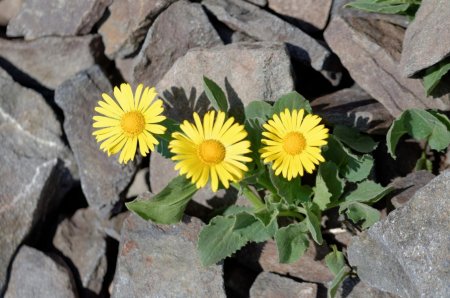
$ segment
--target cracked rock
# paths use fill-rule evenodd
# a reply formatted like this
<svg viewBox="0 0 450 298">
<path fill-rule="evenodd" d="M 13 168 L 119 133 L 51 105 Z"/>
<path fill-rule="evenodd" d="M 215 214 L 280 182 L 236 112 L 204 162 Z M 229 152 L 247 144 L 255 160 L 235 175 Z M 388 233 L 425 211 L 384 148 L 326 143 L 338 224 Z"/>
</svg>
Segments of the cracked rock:
<svg viewBox="0 0 450 298">
<path fill-rule="evenodd" d="M 317 298 L 317 285 L 312 283 L 307 283 L 297 282 L 291 279 L 284 277 L 278 275 L 273 273 L 267 272 L 263 272 L 258 275 L 255 281 L 250 290 L 250 298 L 278 298 L 282 297 L 289 298 L 287 297 L 308 298 Z"/>
</svg>

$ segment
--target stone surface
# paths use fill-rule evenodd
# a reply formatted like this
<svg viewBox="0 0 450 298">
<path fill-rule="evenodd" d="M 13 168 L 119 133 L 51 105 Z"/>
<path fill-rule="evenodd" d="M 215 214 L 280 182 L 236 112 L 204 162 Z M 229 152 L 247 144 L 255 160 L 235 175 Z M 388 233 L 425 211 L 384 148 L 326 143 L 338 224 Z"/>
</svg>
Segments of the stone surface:
<svg viewBox="0 0 450 298">
<path fill-rule="evenodd" d="M 17 81 L 27 81 L 29 84 L 51 89 L 55 89 L 60 84 L 78 72 L 95 64 L 99 54 L 102 50 L 101 38 L 97 35 L 90 35 L 82 37 L 68 37 L 64 38 L 54 37 L 39 38 L 38 40 L 26 42 L 18 40 L 12 40 L 0 39 L 0 66 L 7 70 Z"/>
<path fill-rule="evenodd" d="M 122 193 L 131 181 L 136 170 L 136 163 L 130 162 L 124 166 L 118 162 L 117 157 L 110 157 L 99 149 L 99 145 L 93 136 L 92 118 L 94 114 L 94 109 L 101 97 L 102 93 L 112 94 L 112 88 L 108 80 L 97 65 L 76 75 L 59 86 L 55 92 L 55 100 L 65 114 L 64 128 L 70 145 L 74 153 L 80 172 L 81 185 L 89 205 L 98 211 L 101 216 L 107 217 L 119 201 Z"/>
<path fill-rule="evenodd" d="M 22 4 L 22 0 L 3 0 L 1 1 L 0 2 L 0 26 L 6 26 L 11 19 L 16 16 L 19 11 Z"/>
<path fill-rule="evenodd" d="M 450 290 L 450 241 L 449 237 L 450 223 L 450 171 L 445 171 L 419 190 L 415 194 L 406 205 L 390 213 L 386 219 L 373 225 L 370 229 L 354 238 L 348 249 L 348 256 L 350 264 L 355 267 L 361 280 L 373 287 L 404 297 L 447 297 Z"/>
<path fill-rule="evenodd" d="M 133 77 L 134 61 L 134 57 L 132 58 L 119 58 L 115 59 L 115 65 L 116 67 L 119 71 L 122 76 L 124 81 L 127 82 L 133 82 Z"/>
<path fill-rule="evenodd" d="M 148 177 L 149 175 L 149 169 L 147 168 L 143 168 L 138 171 L 135 176 L 127 191 L 126 198 L 130 198 L 135 197 L 141 194 L 150 190 L 149 187 Z"/>
<path fill-rule="evenodd" d="M 336 92 L 322 96 L 312 101 L 311 105 L 314 112 L 323 118 L 325 122 L 331 125 L 343 125 L 355 128 L 363 132 L 374 134 L 385 134 L 392 123 L 393 118 L 383 105 L 375 100 L 363 90 L 359 86 L 355 85 L 354 87 L 340 90 Z"/>
<path fill-rule="evenodd" d="M 102 36 L 105 47 L 105 53 L 110 59 L 118 58 L 122 58 L 133 53 L 137 50 L 144 39 L 148 29 L 158 14 L 177 0 L 114 0 L 109 9 L 110 14 L 106 20 L 99 29 L 99 32 Z"/>
<path fill-rule="evenodd" d="M 69 169 L 75 171 L 73 157 L 68 149 L 61 140 L 62 131 L 54 113 L 44 100 L 39 94 L 16 83 L 0 68 L 0 133 L 0 178 L 0 251 L 0 292 L 5 284 L 6 272 L 11 258 L 19 245 L 29 234 L 33 229 L 35 236 L 39 235 L 40 225 L 48 213 L 59 205 L 60 199 L 72 184 L 72 180 Z"/>
<path fill-rule="evenodd" d="M 78 297 L 74 280 L 72 274 L 65 264 L 60 259 L 54 260 L 40 251 L 28 246 L 22 246 L 16 256 L 12 265 L 11 275 L 7 290 L 4 297 L 7 298 L 20 298 L 24 297 L 43 298 L 57 298 L 62 297 L 67 298 L 74 297 Z"/>
<path fill-rule="evenodd" d="M 203 76 L 207 76 L 221 86 L 229 99 L 232 110 L 238 114 L 243 112 L 243 107 L 254 100 L 266 100 L 273 101 L 294 89 L 294 84 L 291 71 L 292 66 L 284 45 L 278 43 L 260 42 L 258 43 L 242 43 L 219 46 L 209 49 L 194 49 L 190 51 L 183 57 L 177 60 L 173 66 L 156 86 L 158 91 L 171 107 L 167 112 L 170 116 L 179 120 L 186 119 L 191 119 L 193 109 L 203 113 L 210 103 L 203 91 Z"/>
<path fill-rule="evenodd" d="M 409 174 L 405 177 L 396 178 L 390 185 L 399 191 L 399 192 L 392 197 L 391 200 L 392 205 L 396 208 L 398 208 L 406 204 L 414 195 L 417 191 L 431 181 L 435 176 L 431 173 L 425 170 L 420 170 L 422 171 L 413 172 Z"/>
<path fill-rule="evenodd" d="M 246 1 L 262 7 L 266 6 L 267 4 L 267 0 L 246 0 Z"/>
<path fill-rule="evenodd" d="M 384 105 L 387 110 L 394 116 L 399 116 L 403 110 L 414 108 L 434 108 L 444 110 L 450 110 L 450 102 L 448 96 L 443 98 L 426 98 L 424 89 L 421 80 L 404 78 L 400 73 L 399 63 L 404 29 L 383 21 L 354 18 L 346 18 L 336 15 L 331 21 L 324 34 L 325 39 L 330 47 L 339 57 L 342 63 L 349 71 L 353 79 L 374 98 Z"/>
<path fill-rule="evenodd" d="M 356 278 L 347 278 L 338 290 L 336 294 L 335 298 L 395 298 L 399 297 L 399 296 L 379 290 L 379 289 L 371 287 L 365 283 Z"/>
<path fill-rule="evenodd" d="M 9 23 L 7 29 L 7 35 L 13 37 L 24 36 L 26 40 L 30 40 L 46 36 L 69 36 L 82 35 L 90 33 L 93 27 L 100 19 L 103 15 L 105 10 L 112 0 L 79 0 L 75 1 L 69 0 L 61 0 L 57 1 L 51 0 L 24 0 L 19 12 Z"/>
<path fill-rule="evenodd" d="M 203 225 L 199 219 L 185 217 L 182 223 L 174 225 L 158 225 L 145 221 L 133 213 L 125 221 L 122 231 L 117 269 L 113 284 L 112 297 L 198 297 L 226 297 L 223 287 L 222 270 L 222 265 L 216 265 L 205 267 L 201 265 L 197 252 L 197 243 L 198 233 Z"/>
<path fill-rule="evenodd" d="M 327 23 L 332 5 L 333 0 L 305 0 L 301 1 L 293 0 L 268 0 L 268 4 L 269 8 L 278 13 L 282 15 L 294 18 L 307 23 L 311 25 L 320 30 L 324 29 Z"/>
<path fill-rule="evenodd" d="M 210 23 L 206 14 L 200 4 L 182 0 L 173 4 L 166 10 L 160 14 L 148 32 L 141 50 L 139 54 L 136 58 L 134 69 L 134 82 L 141 83 L 152 86 L 156 85 L 177 59 L 185 54 L 189 49 L 197 47 L 210 47 L 215 45 L 222 44 L 220 37 Z"/>
<path fill-rule="evenodd" d="M 317 294 L 317 285 L 312 283 L 300 283 L 288 278 L 284 277 L 268 272 L 261 272 L 256 279 L 250 290 L 250 297 L 253 298 L 316 298 Z"/>
<path fill-rule="evenodd" d="M 203 0 L 203 5 L 210 11 L 222 22 L 234 30 L 241 31 L 254 38 L 264 41 L 271 41 L 286 42 L 289 46 L 289 50 L 293 56 L 297 59 L 319 71 L 332 82 L 336 83 L 340 80 L 340 76 L 336 76 L 336 72 L 329 69 L 331 62 L 331 53 L 325 47 L 301 30 L 270 13 L 256 6 L 242 0 L 229 0 L 225 1 L 219 0 Z"/>
<path fill-rule="evenodd" d="M 59 224 L 53 240 L 53 244 L 64 256 L 68 258 L 78 271 L 78 276 L 80 277 L 82 286 L 91 293 L 100 294 L 107 269 L 106 246 L 105 234 L 101 229 L 101 224 L 96 212 L 90 209 L 79 209 L 70 219 L 66 219 Z"/>
<path fill-rule="evenodd" d="M 416 14 L 414 19 L 408 27 L 404 39 L 400 67 L 404 76 L 411 76 L 418 72 L 439 62 L 446 57 L 450 55 L 450 23 L 450 6 L 447 0 L 423 0 Z"/>
</svg>

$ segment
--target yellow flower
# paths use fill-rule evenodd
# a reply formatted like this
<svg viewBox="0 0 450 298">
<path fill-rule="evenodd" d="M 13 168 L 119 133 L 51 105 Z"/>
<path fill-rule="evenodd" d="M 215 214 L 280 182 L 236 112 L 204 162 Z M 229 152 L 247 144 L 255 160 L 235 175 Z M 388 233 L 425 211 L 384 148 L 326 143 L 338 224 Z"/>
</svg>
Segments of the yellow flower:
<svg viewBox="0 0 450 298">
<path fill-rule="evenodd" d="M 124 163 L 134 159 L 137 149 L 137 144 L 139 141 L 139 148 L 141 155 L 146 156 L 149 150 L 153 151 L 155 146 L 159 143 L 154 134 L 164 134 L 166 128 L 158 124 L 167 118 L 161 114 L 163 111 L 163 103 L 160 99 L 154 100 L 157 94 L 154 88 L 149 89 L 147 86 L 144 90 L 142 83 L 138 86 L 134 95 L 130 85 L 123 83 L 120 88 L 114 87 L 114 101 L 108 94 L 102 93 L 103 101 L 99 101 L 95 111 L 102 115 L 93 117 L 94 122 L 93 127 L 98 129 L 92 132 L 98 142 L 102 142 L 100 148 L 109 155 L 115 154 L 122 150 L 119 157 L 119 162 Z"/>
<path fill-rule="evenodd" d="M 210 179 L 211 187 L 214 192 L 218 191 L 219 179 L 225 188 L 229 188 L 229 182 L 237 182 L 243 178 L 244 172 L 248 171 L 248 167 L 243 163 L 251 161 L 252 159 L 243 155 L 250 152 L 250 142 L 245 139 L 248 133 L 244 130 L 244 126 L 234 122 L 233 116 L 226 121 L 224 112 L 218 112 L 216 117 L 215 111 L 209 111 L 204 117 L 202 123 L 198 114 L 194 113 L 194 124 L 185 120 L 180 126 L 181 132 L 176 132 L 171 135 L 173 139 L 169 144 L 169 149 L 174 155 L 171 159 L 178 162 L 174 169 L 180 171 L 180 175 L 184 175 L 200 188 L 205 186 Z"/>
<path fill-rule="evenodd" d="M 286 108 L 285 111 L 275 115 L 266 123 L 263 126 L 265 130 L 262 134 L 265 138 L 261 141 L 265 145 L 260 151 L 264 163 L 268 163 L 273 162 L 272 167 L 276 175 L 282 174 L 283 177 L 289 180 L 298 176 L 304 176 L 304 170 L 311 174 L 315 168 L 319 163 L 325 161 L 322 156 L 320 146 L 327 145 L 328 129 L 322 125 L 318 125 L 322 119 L 316 115 L 309 114 L 304 116 L 304 109 L 290 111 Z"/>
</svg>

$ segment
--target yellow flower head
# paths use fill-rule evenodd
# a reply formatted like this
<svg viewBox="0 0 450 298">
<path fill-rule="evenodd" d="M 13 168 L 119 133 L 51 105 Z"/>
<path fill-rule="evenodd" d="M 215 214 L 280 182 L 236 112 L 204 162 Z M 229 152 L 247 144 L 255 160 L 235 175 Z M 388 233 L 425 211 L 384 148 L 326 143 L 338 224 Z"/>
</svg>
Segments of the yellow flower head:
<svg viewBox="0 0 450 298">
<path fill-rule="evenodd" d="M 252 159 L 243 155 L 250 152 L 250 142 L 245 139 L 248 133 L 244 130 L 244 126 L 234 122 L 233 116 L 226 121 L 224 112 L 218 112 L 216 117 L 215 111 L 209 111 L 204 117 L 202 122 L 198 114 L 194 113 L 194 124 L 185 120 L 180 126 L 182 132 L 176 132 L 171 135 L 173 139 L 169 144 L 170 151 L 175 155 L 171 159 L 177 162 L 175 169 L 180 171 L 180 175 L 184 175 L 200 188 L 205 186 L 210 179 L 211 187 L 214 192 L 218 191 L 219 179 L 225 188 L 229 188 L 229 182 L 236 182 L 242 179 L 244 174 L 248 169 L 244 162 L 248 162 Z"/>
<path fill-rule="evenodd" d="M 138 140 L 140 153 L 145 157 L 150 150 L 153 151 L 158 142 L 154 135 L 157 134 L 164 134 L 166 128 L 158 124 L 167 118 L 161 114 L 163 111 L 163 103 L 160 99 L 154 100 L 157 95 L 155 88 L 143 88 L 142 83 L 138 86 L 134 95 L 130 85 L 123 83 L 119 88 L 115 86 L 114 91 L 115 100 L 111 98 L 108 94 L 102 93 L 103 100 L 98 102 L 98 106 L 94 109 L 102 116 L 94 116 L 93 128 L 99 128 L 92 133 L 98 142 L 102 142 L 99 148 L 108 153 L 108 155 L 115 154 L 122 150 L 119 157 L 119 162 L 124 163 L 134 159 L 137 149 Z"/>
<path fill-rule="evenodd" d="M 318 116 L 309 114 L 305 116 L 304 109 L 290 111 L 289 109 L 285 109 L 285 111 L 275 115 L 263 125 L 265 130 L 262 134 L 265 138 L 261 141 L 265 146 L 261 148 L 261 157 L 265 163 L 273 162 L 272 168 L 278 176 L 281 172 L 283 176 L 289 180 L 298 176 L 304 176 L 304 170 L 311 174 L 315 168 L 319 163 L 325 161 L 322 156 L 320 146 L 327 145 L 328 129 L 322 125 L 318 125 L 322 119 Z"/>
</svg>

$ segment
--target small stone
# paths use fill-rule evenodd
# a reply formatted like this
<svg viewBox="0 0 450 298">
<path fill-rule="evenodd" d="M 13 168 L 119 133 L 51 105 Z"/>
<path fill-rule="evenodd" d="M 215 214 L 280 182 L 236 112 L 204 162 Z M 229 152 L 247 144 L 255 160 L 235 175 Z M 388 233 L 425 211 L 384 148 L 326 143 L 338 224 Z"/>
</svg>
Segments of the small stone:
<svg viewBox="0 0 450 298">
<path fill-rule="evenodd" d="M 395 117 L 399 116 L 403 110 L 414 108 L 450 110 L 450 100 L 448 96 L 440 98 L 426 98 L 421 80 L 404 78 L 400 73 L 398 64 L 400 59 L 404 29 L 383 21 L 354 18 L 345 18 L 337 14 L 332 19 L 324 34 L 325 39 L 330 47 L 339 57 L 342 63 L 349 71 L 352 78 L 375 99 L 381 103 Z"/>
<path fill-rule="evenodd" d="M 74 280 L 72 274 L 65 263 L 60 259 L 54 259 L 31 247 L 23 245 L 16 256 L 12 265 L 10 281 L 7 290 L 5 294 L 5 298 L 17 298 L 28 297 L 39 298 L 78 297 Z"/>
<path fill-rule="evenodd" d="M 149 27 L 157 16 L 165 9 L 177 0 L 154 0 L 150 1 L 140 0 L 114 0 L 112 4 L 109 8 L 110 14 L 109 16 L 99 29 L 99 32 L 102 36 L 105 47 L 105 53 L 110 59 L 123 58 L 133 53 L 137 50 L 144 39 Z"/>
<path fill-rule="evenodd" d="M 79 0 L 75 1 L 69 0 L 61 0 L 57 1 L 51 0 L 24 0 L 19 12 L 9 23 L 7 29 L 7 36 L 14 37 L 24 36 L 26 40 L 31 40 L 46 36 L 69 36 L 82 35 L 90 33 L 93 27 L 100 19 L 103 15 L 106 8 L 110 4 L 111 0 Z"/>
<path fill-rule="evenodd" d="M 0 1 L 0 26 L 6 26 L 10 20 L 18 14 L 20 10 L 23 0 L 2 0 L 4 1 Z"/>
<path fill-rule="evenodd" d="M 208 297 L 226 297 L 223 287 L 222 265 L 216 265 L 205 267 L 201 265 L 197 250 L 197 240 L 199 232 L 203 225 L 199 219 L 185 217 L 183 221 L 174 225 L 158 225 L 144 220 L 132 213 L 125 221 L 122 231 L 117 268 L 113 286 L 112 298 L 130 297 L 131 292 L 134 297 Z"/>
<path fill-rule="evenodd" d="M 303 283 L 297 282 L 291 279 L 284 277 L 268 272 L 262 272 L 256 279 L 250 291 L 250 298 L 316 298 L 317 294 L 317 285 L 312 283 Z"/>
<path fill-rule="evenodd" d="M 313 100 L 311 103 L 312 108 L 315 113 L 322 117 L 325 122 L 332 125 L 343 125 L 355 128 L 362 132 L 373 134 L 386 134 L 393 121 L 393 118 L 383 105 L 378 102 L 357 85 L 351 88 L 343 89 L 333 93 L 325 95 Z"/>
<path fill-rule="evenodd" d="M 56 37 L 47 37 L 32 41 L 26 42 L 19 40 L 12 40 L 0 39 L 0 52 L 3 59 L 0 59 L 0 66 L 6 70 L 18 81 L 25 81 L 30 84 L 38 84 L 42 87 L 54 89 L 63 82 L 78 72 L 87 68 L 95 64 L 99 54 L 102 50 L 101 38 L 97 35 L 90 35 L 81 37 L 68 37 L 64 38 Z"/>
<path fill-rule="evenodd" d="M 288 49 L 293 57 L 307 65 L 311 65 L 316 70 L 322 72 L 323 75 L 333 83 L 337 84 L 340 78 L 335 71 L 327 70 L 331 61 L 331 52 L 314 39 L 299 29 L 268 12 L 256 6 L 242 0 L 229 0 L 225 1 L 219 0 L 205 0 L 201 3 L 222 22 L 234 30 L 241 31 L 257 40 L 275 42 L 283 42 L 288 44 Z"/>
<path fill-rule="evenodd" d="M 79 276 L 83 287 L 91 293 L 100 294 L 103 284 L 105 275 L 107 270 L 106 247 L 105 233 L 100 229 L 101 225 L 96 212 L 90 209 L 79 209 L 70 219 L 66 219 L 59 224 L 53 240 L 53 245 L 69 259 L 78 271 Z"/>
<path fill-rule="evenodd" d="M 400 192 L 391 198 L 391 202 L 396 209 L 406 204 L 414 195 L 418 190 L 430 182 L 435 176 L 431 173 L 425 170 L 420 171 L 412 172 L 405 177 L 397 178 L 391 183 L 392 187 L 400 191 Z"/>
<path fill-rule="evenodd" d="M 55 92 L 55 101 L 62 109 L 65 117 L 64 128 L 70 145 L 74 153 L 80 172 L 81 185 L 89 205 L 96 210 L 103 217 L 108 217 L 116 204 L 120 202 L 120 196 L 131 181 L 136 170 L 136 163 L 130 162 L 124 166 L 119 163 L 116 156 L 110 157 L 99 149 L 99 145 L 92 134 L 94 130 L 92 126 L 92 118 L 95 114 L 94 109 L 101 97 L 102 93 L 112 94 L 112 86 L 106 77 L 98 66 L 94 66 L 76 75 L 59 86 Z"/>
<path fill-rule="evenodd" d="M 447 297 L 450 290 L 450 272 L 449 268 L 450 244 L 449 234 L 450 226 L 450 171 L 445 171 L 415 193 L 409 202 L 402 207 L 391 212 L 385 220 L 375 224 L 368 230 L 353 238 L 348 250 L 348 258 L 351 265 L 357 268 L 360 279 L 371 286 L 404 297 Z"/>
<path fill-rule="evenodd" d="M 171 5 L 169 8 L 159 15 L 148 32 L 141 50 L 136 59 L 134 70 L 134 82 L 141 83 L 152 86 L 156 85 L 177 59 L 182 56 L 190 49 L 196 47 L 210 47 L 215 45 L 222 44 L 220 37 L 210 23 L 206 14 L 200 4 L 181 0 Z"/>
<path fill-rule="evenodd" d="M 403 43 L 403 48 L 400 66 L 403 75 L 409 77 L 439 62 L 450 55 L 450 20 L 450 6 L 448 2 L 444 0 L 423 0 L 413 20 L 406 30 L 405 37 Z"/>
<path fill-rule="evenodd" d="M 327 23 L 332 5 L 333 0 L 304 0 L 300 2 L 296 0 L 268 0 L 268 4 L 269 8 L 278 13 L 282 15 L 294 18 L 307 23 L 311 25 L 320 30 L 324 29 Z"/>
</svg>

